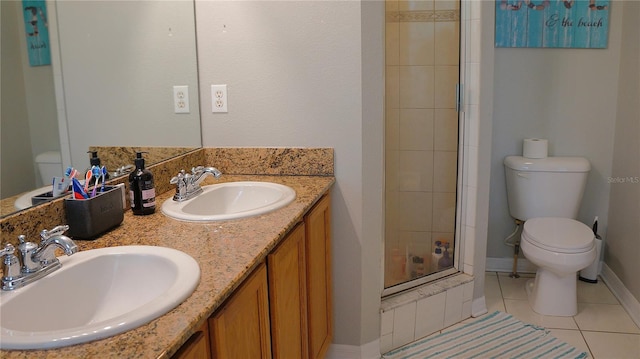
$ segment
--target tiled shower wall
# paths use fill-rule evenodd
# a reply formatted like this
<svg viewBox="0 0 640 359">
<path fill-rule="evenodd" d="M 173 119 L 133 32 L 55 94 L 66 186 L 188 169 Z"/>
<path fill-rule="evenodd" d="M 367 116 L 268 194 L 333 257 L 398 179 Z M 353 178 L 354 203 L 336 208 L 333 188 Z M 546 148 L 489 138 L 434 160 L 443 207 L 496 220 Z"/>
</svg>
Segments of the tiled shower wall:
<svg viewBox="0 0 640 359">
<path fill-rule="evenodd" d="M 385 286 L 409 280 L 409 269 L 396 268 L 405 264 L 397 259 L 408 254 L 425 257 L 425 267 L 429 268 L 433 243 L 438 240 L 446 240 L 453 246 L 456 205 L 456 178 L 458 150 L 458 117 L 455 107 L 455 89 L 459 79 L 459 26 L 460 16 L 459 1 L 410 1 L 386 0 L 386 100 L 385 129 L 386 181 Z"/>
<path fill-rule="evenodd" d="M 475 267 L 484 268 L 484 264 L 475 262 L 476 251 L 481 251 L 485 244 L 477 228 L 483 228 L 483 224 L 479 223 L 476 214 L 479 174 L 478 159 L 480 145 L 479 141 L 480 67 L 481 20 L 482 0 L 470 0 L 461 2 L 461 16 L 463 36 L 461 38 L 462 60 L 461 69 L 464 87 L 463 104 L 464 117 L 462 123 L 464 127 L 462 178 L 460 209 L 460 260 L 458 269 L 461 273 L 413 289 L 394 296 L 383 298 L 381 306 L 381 325 L 380 348 L 383 353 L 445 328 L 472 315 L 479 315 L 487 311 L 482 294 L 472 293 L 478 280 L 474 277 Z M 387 136 L 392 135 L 393 127 L 389 128 L 392 117 L 387 116 Z M 387 163 L 391 152 L 387 141 Z M 433 9 L 441 8 L 437 1 Z M 387 101 L 388 111 L 393 109 Z M 387 13 L 394 10 L 387 6 Z M 395 85 L 399 89 L 399 79 Z M 397 146 L 395 150 L 399 154 L 400 150 Z"/>
</svg>

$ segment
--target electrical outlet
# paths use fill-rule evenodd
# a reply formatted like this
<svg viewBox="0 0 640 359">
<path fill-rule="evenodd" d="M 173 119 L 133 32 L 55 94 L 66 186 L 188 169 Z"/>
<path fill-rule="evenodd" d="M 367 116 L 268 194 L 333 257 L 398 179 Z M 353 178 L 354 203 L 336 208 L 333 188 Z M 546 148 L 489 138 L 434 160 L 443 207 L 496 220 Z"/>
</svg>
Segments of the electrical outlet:
<svg viewBox="0 0 640 359">
<path fill-rule="evenodd" d="M 228 113 L 228 108 L 227 104 L 228 100 L 227 91 L 227 87 L 226 83 L 221 85 L 211 85 L 212 108 L 212 112 L 217 113 Z"/>
<path fill-rule="evenodd" d="M 174 111 L 176 114 L 181 113 L 190 113 L 189 102 L 188 86 L 184 85 L 182 86 L 173 86 L 173 95 Z"/>
</svg>

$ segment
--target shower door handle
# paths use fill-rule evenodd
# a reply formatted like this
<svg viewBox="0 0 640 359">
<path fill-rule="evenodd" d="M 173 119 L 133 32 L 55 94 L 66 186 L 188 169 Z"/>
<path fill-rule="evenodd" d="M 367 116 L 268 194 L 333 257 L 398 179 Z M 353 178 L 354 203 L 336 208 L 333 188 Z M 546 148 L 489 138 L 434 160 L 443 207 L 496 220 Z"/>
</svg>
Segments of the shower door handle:
<svg viewBox="0 0 640 359">
<path fill-rule="evenodd" d="M 455 104 L 456 112 L 460 112 L 461 110 L 462 95 L 462 91 L 463 85 L 459 83 L 456 84 L 455 93 Z"/>
</svg>

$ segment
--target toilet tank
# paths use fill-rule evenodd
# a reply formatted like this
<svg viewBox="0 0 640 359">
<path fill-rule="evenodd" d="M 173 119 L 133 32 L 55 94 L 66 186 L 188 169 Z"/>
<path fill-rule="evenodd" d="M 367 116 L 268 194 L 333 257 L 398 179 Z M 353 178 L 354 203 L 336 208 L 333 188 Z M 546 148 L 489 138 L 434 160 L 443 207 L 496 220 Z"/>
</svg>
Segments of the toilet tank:
<svg viewBox="0 0 640 359">
<path fill-rule="evenodd" d="M 48 151 L 39 154 L 36 156 L 35 161 L 36 162 L 42 183 L 42 185 L 47 185 L 51 184 L 54 176 L 62 176 L 62 164 L 61 155 L 59 151 Z"/>
<path fill-rule="evenodd" d="M 583 157 L 549 157 L 541 159 L 532 159 L 519 156 L 507 156 L 504 161 L 508 202 L 511 217 L 525 221 L 530 218 L 541 217 L 560 217 L 576 219 L 586 184 L 587 176 L 590 169 L 590 163 Z"/>
</svg>

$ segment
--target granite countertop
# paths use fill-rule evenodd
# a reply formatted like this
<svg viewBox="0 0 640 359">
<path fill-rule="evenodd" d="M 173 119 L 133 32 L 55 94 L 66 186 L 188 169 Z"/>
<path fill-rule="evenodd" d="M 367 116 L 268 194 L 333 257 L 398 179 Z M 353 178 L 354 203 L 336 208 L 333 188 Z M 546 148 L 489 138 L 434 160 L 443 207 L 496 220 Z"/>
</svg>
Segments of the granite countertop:
<svg viewBox="0 0 640 359">
<path fill-rule="evenodd" d="M 123 224 L 93 241 L 76 241 L 80 250 L 125 245 L 150 245 L 174 248 L 190 255 L 199 263 L 201 272 L 200 282 L 192 295 L 180 305 L 165 315 L 136 329 L 105 339 L 63 348 L 40 351 L 0 351 L 0 357 L 5 358 L 169 358 L 222 303 L 266 256 L 284 236 L 291 229 L 301 220 L 303 215 L 330 189 L 335 180 L 333 176 L 280 176 L 226 175 L 218 180 L 208 179 L 204 184 L 233 181 L 269 181 L 285 184 L 295 189 L 297 195 L 295 201 L 286 207 L 259 217 L 202 224 L 174 220 L 163 215 L 160 208 L 163 201 L 171 197 L 175 191 L 167 191 L 158 195 L 156 213 L 146 216 L 136 216 L 126 210 Z M 52 310 L 56 308 L 55 303 L 50 303 Z"/>
</svg>

